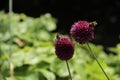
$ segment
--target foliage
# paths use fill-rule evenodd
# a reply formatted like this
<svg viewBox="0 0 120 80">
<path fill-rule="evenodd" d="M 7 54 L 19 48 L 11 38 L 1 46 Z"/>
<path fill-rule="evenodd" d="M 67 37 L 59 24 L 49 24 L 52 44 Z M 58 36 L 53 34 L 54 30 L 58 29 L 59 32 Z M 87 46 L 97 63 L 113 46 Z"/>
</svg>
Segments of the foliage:
<svg viewBox="0 0 120 80">
<path fill-rule="evenodd" d="M 54 45 L 55 35 L 52 31 L 56 29 L 56 24 L 57 20 L 50 15 L 49 13 L 42 15 L 41 16 L 37 18 L 33 18 L 25 15 L 26 14 L 18 14 L 12 13 L 12 37 L 10 37 L 9 30 L 9 18 L 8 14 L 7 14 L 2 11 L 0 13 L 0 80 L 68 80 L 68 73 L 66 65 L 64 61 L 59 60 L 56 56 L 54 52 Z M 106 80 L 106 78 L 103 74 L 97 63 L 95 61 L 89 54 L 88 47 L 87 49 L 86 45 L 82 45 L 76 44 L 75 47 L 75 54 L 71 60 L 69 62 L 70 67 L 72 74 L 73 80 Z M 114 48 L 110 48 L 108 49 L 112 52 L 110 53 L 116 53 L 116 55 L 111 54 L 107 55 L 103 50 L 103 46 L 99 45 L 90 44 L 90 45 L 92 49 L 99 59 L 99 60 L 102 64 L 105 70 L 111 79 L 112 80 L 119 80 L 120 78 L 120 45 Z M 14 68 L 14 76 L 12 77 L 10 76 L 9 71 L 9 61 L 13 62 Z M 10 53 L 10 46 L 12 49 L 12 53 Z"/>
</svg>

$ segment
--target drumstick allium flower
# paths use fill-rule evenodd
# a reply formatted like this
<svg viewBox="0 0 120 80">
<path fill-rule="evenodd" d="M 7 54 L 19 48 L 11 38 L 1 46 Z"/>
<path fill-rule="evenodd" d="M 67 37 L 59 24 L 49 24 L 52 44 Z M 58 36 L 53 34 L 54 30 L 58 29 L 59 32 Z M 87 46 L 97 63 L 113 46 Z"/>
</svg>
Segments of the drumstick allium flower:
<svg viewBox="0 0 120 80">
<path fill-rule="evenodd" d="M 67 37 L 65 37 L 57 35 L 56 39 L 57 38 L 55 41 L 55 52 L 58 58 L 62 60 L 66 61 L 67 68 L 69 73 L 70 80 L 72 80 L 72 78 L 69 66 L 68 61 L 68 60 L 72 58 L 74 54 L 74 45 L 71 40 Z"/>
<path fill-rule="evenodd" d="M 70 33 L 72 36 L 78 43 L 83 44 L 92 40 L 93 38 L 94 40 L 94 27 L 93 26 L 95 25 L 86 21 L 77 21 L 79 22 L 75 22 L 72 26 L 70 32 Z"/>
<path fill-rule="evenodd" d="M 68 60 L 72 58 L 74 53 L 74 46 L 72 42 L 68 37 L 58 36 L 57 35 L 57 39 L 55 41 L 55 52 L 58 58 L 62 60 Z"/>
<path fill-rule="evenodd" d="M 104 70 L 101 64 L 98 60 L 96 56 L 93 52 L 88 42 L 94 39 L 94 26 L 96 26 L 97 22 L 96 21 L 92 22 L 88 23 L 90 22 L 84 21 L 77 21 L 79 22 L 75 22 L 72 26 L 71 31 L 70 29 L 70 33 L 75 40 L 80 44 L 82 44 L 86 43 L 88 47 L 90 53 L 94 58 L 103 72 L 107 79 L 108 80 L 110 80 L 108 76 Z"/>
</svg>

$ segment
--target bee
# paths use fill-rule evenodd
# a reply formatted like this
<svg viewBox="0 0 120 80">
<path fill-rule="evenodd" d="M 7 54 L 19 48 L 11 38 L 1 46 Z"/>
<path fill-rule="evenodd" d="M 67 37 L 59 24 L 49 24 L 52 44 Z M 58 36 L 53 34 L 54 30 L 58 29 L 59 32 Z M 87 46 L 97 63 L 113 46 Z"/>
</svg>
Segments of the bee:
<svg viewBox="0 0 120 80">
<path fill-rule="evenodd" d="M 90 21 L 90 25 L 93 27 L 95 27 L 97 24 L 97 22 L 95 21 L 91 22 Z"/>
</svg>

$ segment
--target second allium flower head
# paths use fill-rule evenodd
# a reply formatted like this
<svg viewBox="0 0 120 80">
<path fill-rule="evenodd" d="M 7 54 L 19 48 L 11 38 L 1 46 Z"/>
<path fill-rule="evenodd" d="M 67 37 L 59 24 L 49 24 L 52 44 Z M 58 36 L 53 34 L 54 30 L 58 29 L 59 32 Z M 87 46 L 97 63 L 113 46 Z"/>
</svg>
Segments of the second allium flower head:
<svg viewBox="0 0 120 80">
<path fill-rule="evenodd" d="M 94 27 L 93 26 L 95 25 L 86 21 L 77 21 L 79 22 L 75 22 L 72 26 L 70 32 L 70 33 L 72 36 L 78 43 L 83 44 L 92 40 L 93 38 L 94 40 Z"/>
</svg>

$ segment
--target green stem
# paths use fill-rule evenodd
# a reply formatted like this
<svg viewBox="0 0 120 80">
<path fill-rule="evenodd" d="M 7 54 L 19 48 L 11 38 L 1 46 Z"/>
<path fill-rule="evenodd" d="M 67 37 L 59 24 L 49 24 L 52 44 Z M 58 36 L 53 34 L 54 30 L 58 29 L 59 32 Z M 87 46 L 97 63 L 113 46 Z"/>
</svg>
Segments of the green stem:
<svg viewBox="0 0 120 80">
<path fill-rule="evenodd" d="M 100 67 L 107 79 L 107 80 L 111 80 L 110 79 L 104 70 L 102 66 L 98 60 L 96 56 L 93 52 L 88 43 L 87 44 L 87 45 L 89 49 L 91 55 L 93 55 L 93 56 Z"/>
<path fill-rule="evenodd" d="M 72 78 L 69 66 L 68 61 L 66 59 L 66 63 L 69 74 L 70 79 L 72 80 Z"/>
<path fill-rule="evenodd" d="M 7 59 L 9 59 L 10 71 L 10 75 L 11 77 L 14 76 L 14 66 L 10 59 L 11 56 L 13 51 L 12 50 L 12 44 L 13 40 L 12 29 L 12 18 L 11 20 L 12 16 L 12 12 L 13 6 L 12 7 L 13 3 L 13 0 L 9 0 L 9 28 L 10 40 L 9 46 L 11 47 L 9 47 L 10 57 Z"/>
<path fill-rule="evenodd" d="M 9 0 L 9 28 L 10 40 L 10 44 L 9 42 L 10 48 L 9 46 L 10 55 L 11 57 L 12 51 L 12 43 L 13 39 L 12 34 L 12 18 L 11 20 L 12 16 L 12 5 L 13 1 L 11 0 Z"/>
</svg>

